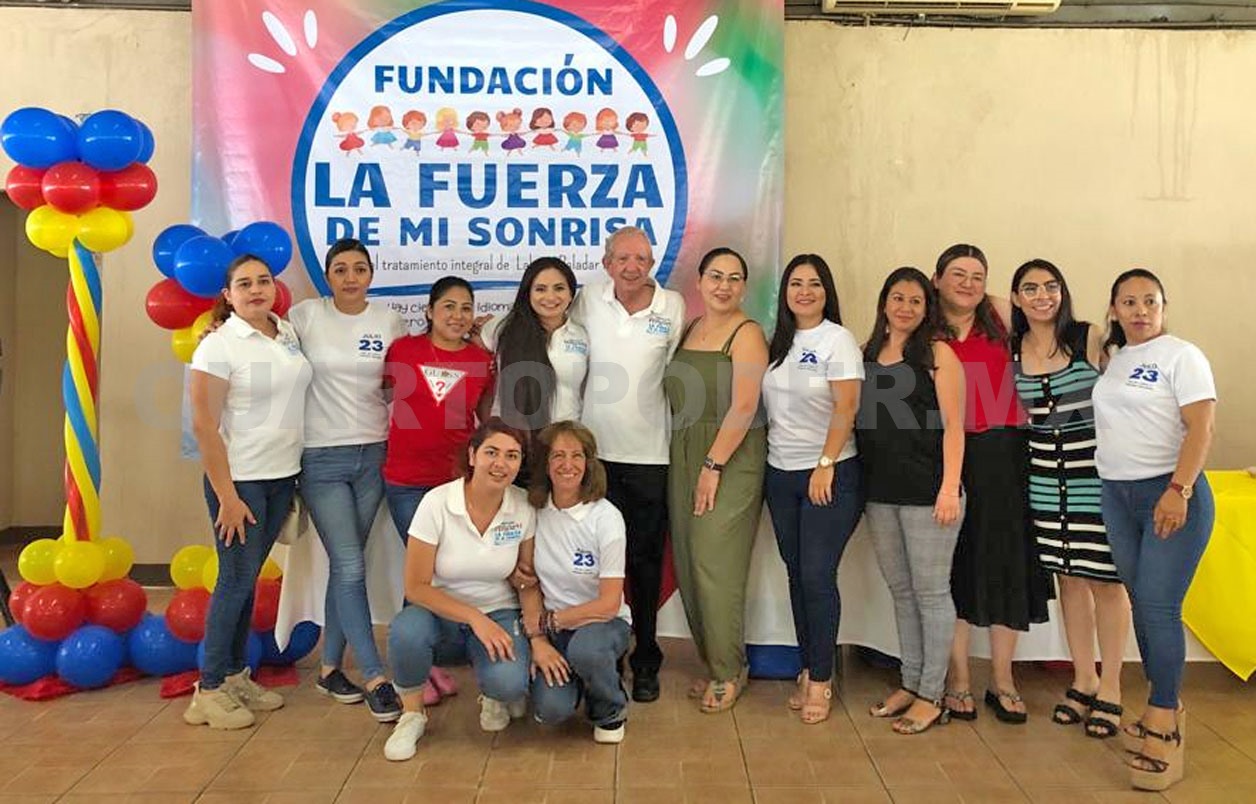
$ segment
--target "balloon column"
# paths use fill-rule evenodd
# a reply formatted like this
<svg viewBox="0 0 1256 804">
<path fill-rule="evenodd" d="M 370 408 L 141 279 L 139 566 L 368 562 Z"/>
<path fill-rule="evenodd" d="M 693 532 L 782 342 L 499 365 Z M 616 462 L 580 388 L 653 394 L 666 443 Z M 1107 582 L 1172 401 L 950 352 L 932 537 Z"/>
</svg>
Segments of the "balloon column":
<svg viewBox="0 0 1256 804">
<path fill-rule="evenodd" d="M 173 225 L 161 232 L 153 243 L 152 256 L 157 268 L 166 278 L 153 285 L 146 297 L 146 311 L 150 319 L 160 327 L 171 331 L 171 349 L 180 361 L 189 362 L 202 335 L 210 322 L 210 310 L 224 286 L 228 264 L 239 255 L 251 254 L 266 263 L 276 277 L 291 261 L 293 250 L 291 238 L 280 225 L 260 220 L 219 238 L 189 224 Z M 276 280 L 277 296 L 273 312 L 283 316 L 292 303 L 292 293 L 282 281 Z"/>
<path fill-rule="evenodd" d="M 188 545 L 177 551 L 170 563 L 171 580 L 178 590 L 168 605 L 164 617 L 167 633 L 203 654 L 203 641 L 211 594 L 217 582 L 218 558 L 212 548 L 201 545 Z M 277 622 L 282 578 L 282 571 L 278 563 L 268 557 L 261 571 L 255 590 L 248 652 L 250 665 L 256 670 L 259 665 L 290 665 L 307 655 L 317 644 L 321 630 L 316 624 L 307 621 L 298 624 L 291 635 L 287 647 L 279 651 L 274 630 Z"/>
<path fill-rule="evenodd" d="M 121 111 L 105 110 L 88 115 L 79 123 L 45 109 L 28 107 L 11 112 L 0 125 L 0 146 L 18 164 L 7 174 L 5 189 L 17 206 L 30 211 L 24 227 L 31 244 L 69 261 L 67 356 L 61 384 L 65 411 L 64 437 L 66 453 L 64 539 L 91 542 L 99 535 L 101 520 L 99 492 L 101 479 L 97 414 L 101 300 L 101 280 L 93 252 L 109 252 L 127 243 L 134 232 L 130 213 L 151 203 L 157 191 L 157 178 L 146 164 L 153 154 L 154 140 L 147 126 Z"/>
</svg>

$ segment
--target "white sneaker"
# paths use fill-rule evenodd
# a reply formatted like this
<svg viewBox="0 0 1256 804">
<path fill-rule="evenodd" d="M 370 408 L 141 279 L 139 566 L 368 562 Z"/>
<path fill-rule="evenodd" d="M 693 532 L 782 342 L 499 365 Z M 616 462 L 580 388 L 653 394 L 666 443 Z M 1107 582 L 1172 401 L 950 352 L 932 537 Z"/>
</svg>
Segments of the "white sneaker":
<svg viewBox="0 0 1256 804">
<path fill-rule="evenodd" d="M 626 720 L 621 720 L 616 723 L 605 727 L 594 726 L 594 742 L 601 744 L 617 744 L 623 741 L 625 733 Z"/>
<path fill-rule="evenodd" d="M 527 710 L 527 705 L 528 699 L 525 697 L 508 703 L 507 706 L 508 712 L 511 719 L 520 719 L 526 716 Z"/>
<path fill-rule="evenodd" d="M 392 761 L 404 761 L 413 757 L 417 750 L 417 742 L 424 734 L 429 717 L 423 712 L 407 711 L 402 713 L 385 745 L 384 754 L 386 759 Z"/>
<path fill-rule="evenodd" d="M 478 699 L 480 704 L 480 724 L 483 731 L 490 732 L 499 732 L 503 730 L 509 725 L 511 718 L 509 706 L 504 702 L 490 698 L 481 694 Z"/>
<path fill-rule="evenodd" d="M 232 730 L 250 727 L 256 722 L 253 714 L 238 701 L 225 686 L 214 690 L 202 691 L 198 682 L 195 686 L 192 700 L 183 715 L 184 721 L 190 725 L 208 725 L 214 729 Z"/>
<path fill-rule="evenodd" d="M 251 679 L 251 670 L 246 668 L 238 674 L 226 677 L 223 686 L 244 706 L 251 711 L 273 711 L 284 707 L 284 699 L 280 694 L 262 687 Z"/>
</svg>

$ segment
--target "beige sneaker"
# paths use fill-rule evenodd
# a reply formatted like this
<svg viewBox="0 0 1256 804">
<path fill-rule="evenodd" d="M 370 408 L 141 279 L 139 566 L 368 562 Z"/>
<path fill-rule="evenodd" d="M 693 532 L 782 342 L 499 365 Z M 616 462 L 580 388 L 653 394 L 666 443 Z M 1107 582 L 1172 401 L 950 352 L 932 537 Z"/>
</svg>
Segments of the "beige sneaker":
<svg viewBox="0 0 1256 804">
<path fill-rule="evenodd" d="M 202 691 L 197 682 L 191 702 L 183 715 L 184 721 L 190 725 L 208 725 L 214 729 L 232 730 L 250 727 L 255 723 L 254 715 L 237 700 L 225 686 L 214 690 Z"/>
<path fill-rule="evenodd" d="M 224 687 L 244 706 L 251 711 L 273 711 L 284 707 L 284 699 L 280 694 L 262 687 L 251 679 L 249 667 L 239 673 L 225 678 Z"/>
</svg>

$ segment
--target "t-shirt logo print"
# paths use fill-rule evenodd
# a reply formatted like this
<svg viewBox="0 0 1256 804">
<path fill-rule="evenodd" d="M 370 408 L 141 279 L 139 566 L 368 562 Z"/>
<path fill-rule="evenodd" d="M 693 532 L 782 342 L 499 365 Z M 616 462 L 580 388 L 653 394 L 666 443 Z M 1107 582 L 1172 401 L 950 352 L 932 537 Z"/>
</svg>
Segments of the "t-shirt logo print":
<svg viewBox="0 0 1256 804">
<path fill-rule="evenodd" d="M 446 396 L 466 377 L 466 372 L 442 367 L 422 366 L 421 370 L 425 380 L 436 402 L 441 403 Z"/>
<path fill-rule="evenodd" d="M 1138 387 L 1149 387 L 1157 383 L 1160 377 L 1160 372 L 1158 364 L 1154 363 L 1145 363 L 1134 368 L 1127 381 L 1127 385 Z"/>
<path fill-rule="evenodd" d="M 808 349 L 803 349 L 801 353 L 800 364 L 818 364 L 818 357 L 815 351 Z"/>
</svg>

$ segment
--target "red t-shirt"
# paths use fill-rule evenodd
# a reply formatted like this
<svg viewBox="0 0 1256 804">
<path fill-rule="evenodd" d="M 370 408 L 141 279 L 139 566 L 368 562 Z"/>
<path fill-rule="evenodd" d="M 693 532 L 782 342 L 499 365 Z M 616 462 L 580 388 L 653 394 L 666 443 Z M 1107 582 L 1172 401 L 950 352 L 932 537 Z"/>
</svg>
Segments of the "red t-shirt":
<svg viewBox="0 0 1256 804">
<path fill-rule="evenodd" d="M 1007 346 L 1000 340 L 988 338 L 974 327 L 964 340 L 951 339 L 947 341 L 963 365 L 965 380 L 965 431 L 971 433 L 980 433 L 995 427 L 1018 427 L 1027 421 L 1016 391 L 1010 356 Z"/>
<path fill-rule="evenodd" d="M 390 418 L 387 451 L 383 472 L 386 482 L 398 485 L 434 487 L 455 478 L 457 458 L 478 425 L 476 409 L 483 395 L 492 389 L 493 356 L 472 343 L 455 352 L 437 348 L 427 335 L 401 337 L 390 345 L 386 360 L 385 380 L 393 386 L 393 401 Z"/>
</svg>

